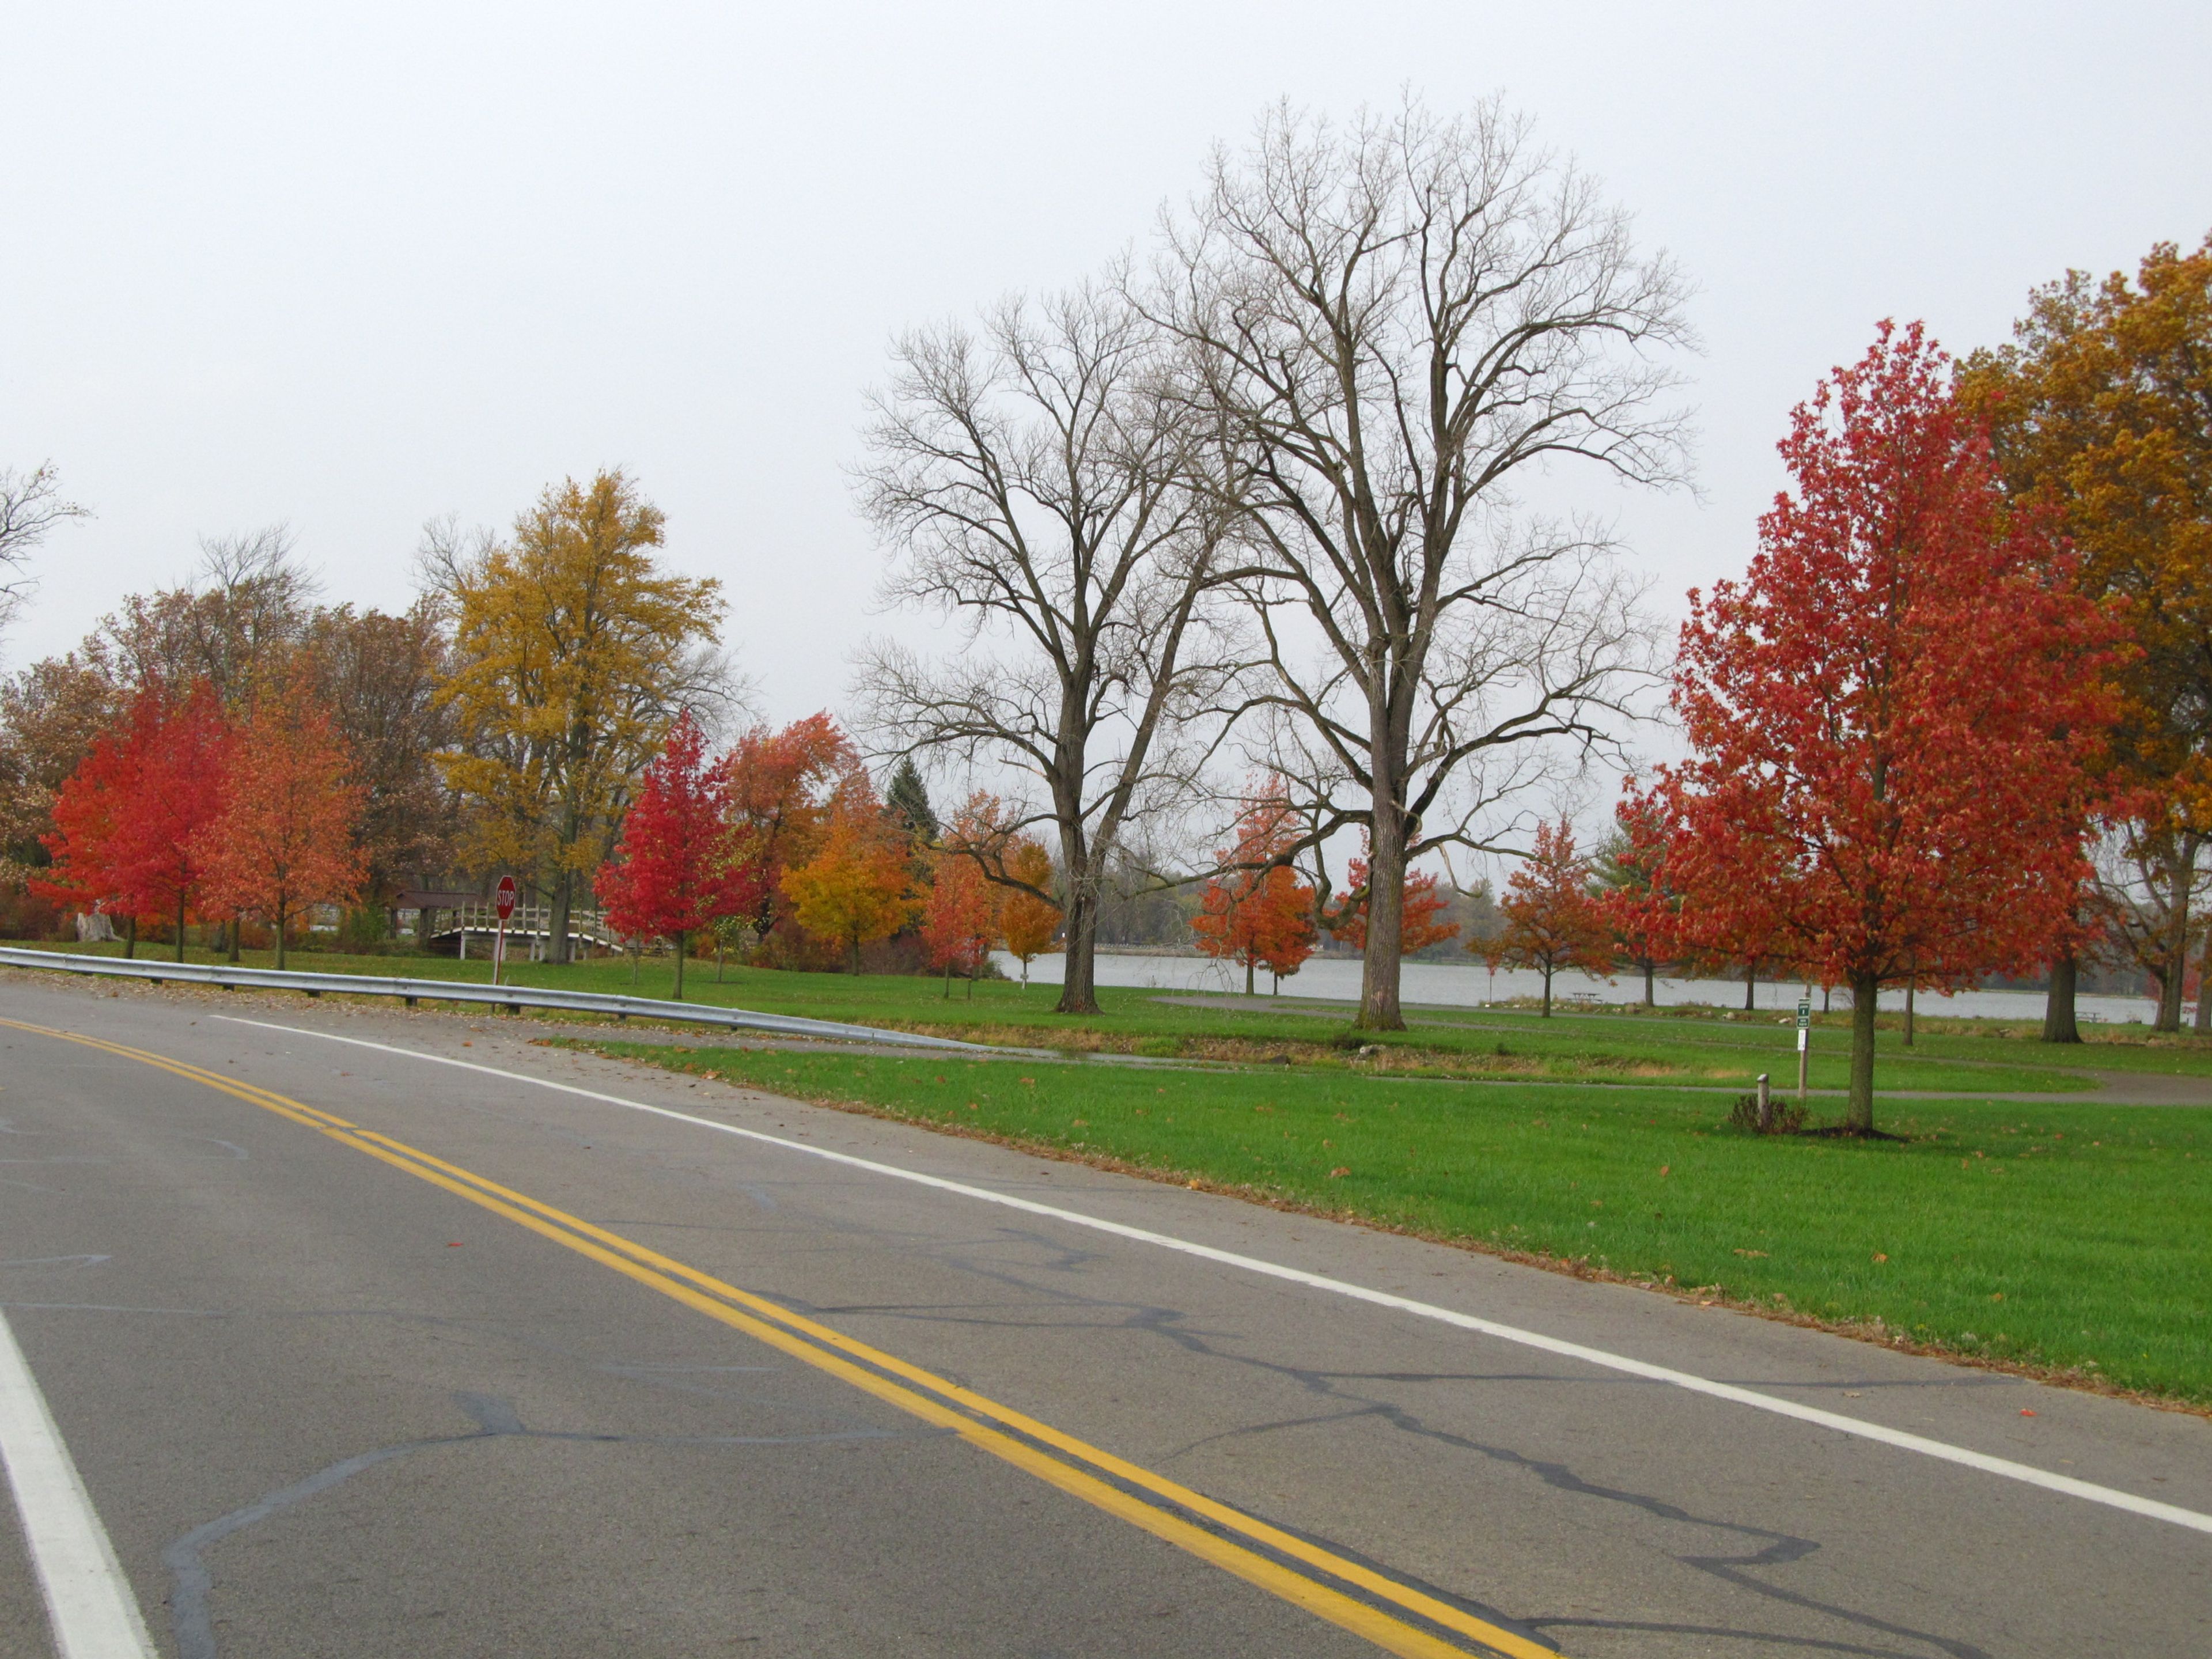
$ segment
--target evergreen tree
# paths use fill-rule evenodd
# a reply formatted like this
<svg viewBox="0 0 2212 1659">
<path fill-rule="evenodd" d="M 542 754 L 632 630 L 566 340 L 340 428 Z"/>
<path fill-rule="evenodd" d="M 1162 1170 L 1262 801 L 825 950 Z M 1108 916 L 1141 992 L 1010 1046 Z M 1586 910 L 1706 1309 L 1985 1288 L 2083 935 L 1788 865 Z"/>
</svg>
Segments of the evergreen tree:
<svg viewBox="0 0 2212 1659">
<path fill-rule="evenodd" d="M 902 757 L 890 781 L 884 802 L 890 813 L 919 840 L 935 841 L 941 828 L 930 804 L 925 784 L 911 757 Z"/>
</svg>

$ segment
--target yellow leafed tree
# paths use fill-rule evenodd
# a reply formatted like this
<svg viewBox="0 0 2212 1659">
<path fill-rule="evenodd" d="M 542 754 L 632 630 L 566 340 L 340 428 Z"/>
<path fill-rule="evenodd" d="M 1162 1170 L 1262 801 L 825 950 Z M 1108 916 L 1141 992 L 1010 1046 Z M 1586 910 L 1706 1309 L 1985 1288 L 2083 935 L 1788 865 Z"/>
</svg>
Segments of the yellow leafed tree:
<svg viewBox="0 0 2212 1659">
<path fill-rule="evenodd" d="M 2117 271 L 2099 281 L 2079 270 L 2035 292 L 2012 345 L 1969 357 L 1961 374 L 1961 394 L 1990 421 L 1998 457 L 2014 490 L 2055 507 L 2081 556 L 2081 585 L 2124 611 L 2136 650 L 2118 676 L 2123 714 L 2112 745 L 2118 779 L 2148 802 L 2139 837 L 2171 882 L 2160 1027 L 2178 1026 L 2184 988 L 2180 962 L 2190 936 L 2191 870 L 2199 847 L 2212 837 L 2212 235 L 2193 252 L 2157 244 L 2130 276 Z M 2212 1030 L 2212 1004 L 2198 1028 Z"/>
<path fill-rule="evenodd" d="M 460 746 L 439 757 L 447 785 L 474 805 L 466 851 L 478 867 L 506 866 L 526 876 L 550 897 L 553 959 L 568 959 L 568 921 L 577 880 L 603 862 L 638 778 L 684 702 L 710 690 L 719 667 L 712 652 L 723 609 L 718 581 L 664 574 L 653 556 L 663 542 L 663 515 L 619 470 L 550 488 L 517 521 L 512 542 L 448 561 L 440 575 L 454 624 L 455 665 L 441 693 L 457 717 Z"/>
<path fill-rule="evenodd" d="M 1049 948 L 1064 920 L 1060 908 L 1042 896 L 1050 886 L 1054 872 L 1051 857 L 1046 848 L 1033 837 L 1024 837 L 1013 843 L 1005 860 L 1006 872 L 1016 884 L 1009 889 L 1000 911 L 1000 927 L 1006 950 L 1021 962 L 1025 986 L 1031 961 Z"/>
<path fill-rule="evenodd" d="M 862 777 L 842 786 L 831 800 L 827 833 L 816 856 L 802 866 L 787 872 L 781 881 L 801 926 L 819 937 L 839 941 L 848 951 L 851 972 L 860 972 L 860 947 L 890 936 L 913 919 L 918 908 L 913 877 L 910 835 L 901 823 L 887 816 Z"/>
</svg>

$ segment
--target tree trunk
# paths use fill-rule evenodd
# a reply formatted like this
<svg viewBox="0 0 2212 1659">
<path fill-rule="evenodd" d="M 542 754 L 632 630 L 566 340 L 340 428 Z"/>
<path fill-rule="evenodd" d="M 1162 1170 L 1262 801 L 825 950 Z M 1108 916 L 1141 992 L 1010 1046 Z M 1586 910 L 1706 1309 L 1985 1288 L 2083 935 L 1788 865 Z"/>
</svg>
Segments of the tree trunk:
<svg viewBox="0 0 2212 1659">
<path fill-rule="evenodd" d="M 1401 1006 L 1402 917 L 1405 870 L 1404 823 L 1378 767 L 1374 796 L 1361 1006 L 1356 1025 L 1363 1029 L 1397 1031 L 1407 1029 Z"/>
<path fill-rule="evenodd" d="M 239 964 L 241 959 L 242 913 L 234 913 L 230 921 L 228 952 L 229 963 Z"/>
<path fill-rule="evenodd" d="M 1849 981 L 1853 999 L 1852 1036 L 1845 1127 L 1855 1133 L 1864 1134 L 1873 1131 L 1873 1085 L 1879 980 L 1870 974 L 1854 974 Z"/>
<path fill-rule="evenodd" d="M 2172 873 L 2169 896 L 2170 920 L 2166 953 L 2167 969 L 2162 977 L 2155 1030 L 2165 1032 L 2179 1032 L 2186 974 L 2189 908 L 2196 844 L 2193 837 L 2185 837 Z"/>
<path fill-rule="evenodd" d="M 1541 965 L 1543 981 L 1541 1017 L 1547 1018 L 1551 1017 L 1552 1000 L 1553 968 L 1547 962 Z"/>
<path fill-rule="evenodd" d="M 1755 1011 L 1755 1002 L 1757 958 L 1747 963 L 1745 975 L 1746 991 L 1745 1011 L 1749 1012 Z"/>
<path fill-rule="evenodd" d="M 1100 1013 L 1095 989 L 1095 939 L 1098 910 L 1089 876 L 1079 878 L 1071 871 L 1064 932 L 1065 968 L 1063 984 L 1054 1011 L 1066 1014 L 1094 1015 Z"/>
<path fill-rule="evenodd" d="M 685 938 L 680 928 L 674 936 L 675 967 L 673 1000 L 679 1001 L 684 1000 L 684 976 Z"/>
<path fill-rule="evenodd" d="M 2082 1042 L 2077 1024 L 2075 1002 L 2078 976 L 2078 961 L 2070 951 L 2051 963 L 2042 1042 L 2049 1043 L 2077 1044 Z"/>
<path fill-rule="evenodd" d="M 950 1000 L 950 986 L 953 974 L 953 963 L 948 955 L 945 965 L 942 1000 Z"/>
<path fill-rule="evenodd" d="M 1644 1006 L 1648 1009 L 1656 1009 L 1656 963 L 1647 959 L 1643 965 L 1644 991 Z"/>
<path fill-rule="evenodd" d="M 181 884 L 177 900 L 175 923 L 176 928 L 176 961 L 180 963 L 185 962 L 185 927 L 186 908 L 185 893 Z"/>
<path fill-rule="evenodd" d="M 276 908 L 275 919 L 276 938 L 276 967 L 280 972 L 285 969 L 287 961 L 287 932 L 288 908 L 281 900 Z"/>
<path fill-rule="evenodd" d="M 574 871 L 564 868 L 560 872 L 550 896 L 548 961 L 565 965 L 571 961 L 570 941 L 570 921 L 572 911 Z"/>
<path fill-rule="evenodd" d="M 1917 961 L 1907 978 L 1903 1039 L 1903 1046 L 1909 1048 L 1913 1046 L 1915 1031 L 1917 979 Z"/>
<path fill-rule="evenodd" d="M 1255 961 L 1248 952 L 1245 959 L 1246 975 L 1245 995 L 1249 998 L 1255 996 Z"/>
<path fill-rule="evenodd" d="M 137 941 L 137 922 L 135 915 L 126 917 L 125 931 L 125 951 L 124 954 L 126 959 L 135 958 L 135 948 Z"/>
<path fill-rule="evenodd" d="M 2194 1030 L 2197 1035 L 2212 1034 L 2212 929 L 2208 929 L 2199 963 L 2197 1006 L 2194 1018 Z"/>
</svg>

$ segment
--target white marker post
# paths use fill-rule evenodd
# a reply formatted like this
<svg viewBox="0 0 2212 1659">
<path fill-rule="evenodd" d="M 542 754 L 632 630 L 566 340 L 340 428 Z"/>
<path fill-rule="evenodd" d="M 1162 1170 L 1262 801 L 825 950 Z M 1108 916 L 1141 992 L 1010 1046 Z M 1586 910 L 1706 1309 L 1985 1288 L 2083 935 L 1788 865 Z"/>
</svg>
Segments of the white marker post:
<svg viewBox="0 0 2212 1659">
<path fill-rule="evenodd" d="M 1796 1008 L 1796 1034 L 1799 1065 L 1798 1091 L 1800 1104 L 1805 1103 L 1808 1097 L 1808 1077 L 1811 1000 L 1808 994 L 1799 1000 Z"/>
<path fill-rule="evenodd" d="M 500 985 L 504 960 L 504 939 L 505 927 L 515 908 L 517 886 L 512 875 L 504 875 L 500 879 L 495 892 L 495 907 L 499 925 L 494 949 L 492 984 Z"/>
</svg>

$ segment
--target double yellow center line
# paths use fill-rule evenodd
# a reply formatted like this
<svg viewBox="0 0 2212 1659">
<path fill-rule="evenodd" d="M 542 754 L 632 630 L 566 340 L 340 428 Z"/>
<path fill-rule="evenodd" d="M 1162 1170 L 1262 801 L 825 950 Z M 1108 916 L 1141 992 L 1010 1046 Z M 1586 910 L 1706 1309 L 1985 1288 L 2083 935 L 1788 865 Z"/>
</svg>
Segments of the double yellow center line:
<svg viewBox="0 0 2212 1659">
<path fill-rule="evenodd" d="M 1248 1582 L 1407 1659 L 1432 1659 L 1486 1652 L 1521 1659 L 1558 1659 L 1555 1650 L 1237 1510 L 717 1278 L 398 1140 L 271 1091 L 177 1060 L 87 1035 L 0 1018 L 0 1025 L 70 1042 L 159 1068 L 252 1103 L 431 1183 L 800 1360 Z"/>
</svg>

